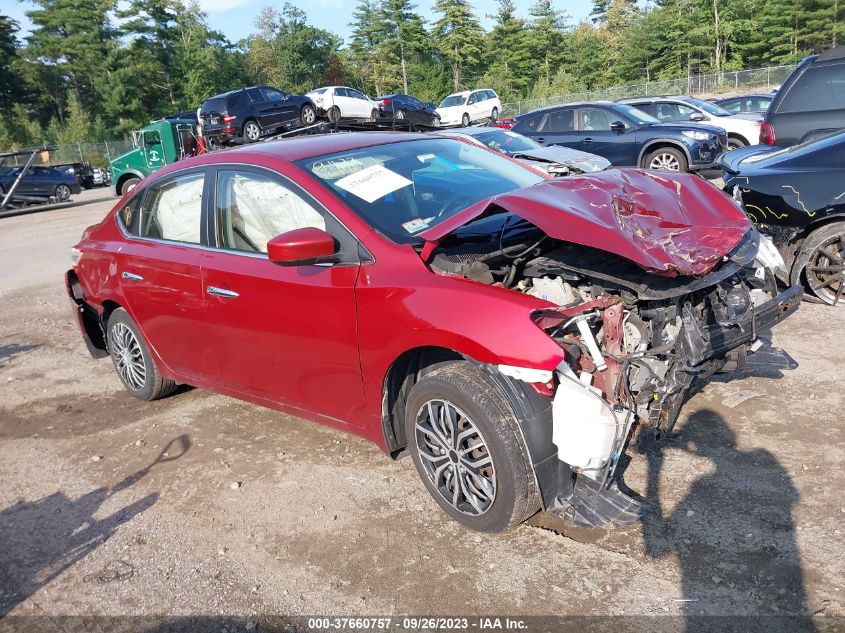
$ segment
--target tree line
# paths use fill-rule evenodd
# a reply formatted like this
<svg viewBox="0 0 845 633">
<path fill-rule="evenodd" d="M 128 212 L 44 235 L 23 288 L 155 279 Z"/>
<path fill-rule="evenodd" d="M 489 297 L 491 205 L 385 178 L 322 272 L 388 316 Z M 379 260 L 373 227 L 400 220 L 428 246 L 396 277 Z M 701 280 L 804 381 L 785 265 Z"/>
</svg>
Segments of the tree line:
<svg viewBox="0 0 845 633">
<path fill-rule="evenodd" d="M 536 0 L 525 17 L 518 15 L 512 0 L 498 0 L 494 15 L 482 16 L 468 0 L 436 0 L 431 16 L 421 16 L 413 0 L 358 0 L 344 37 L 309 24 L 306 13 L 289 3 L 262 9 L 254 21 L 255 33 L 235 43 L 208 25 L 207 17 L 192 0 L 34 0 L 35 8 L 27 13 L 33 29 L 24 38 L 16 21 L 0 14 L 0 147 L 115 139 L 158 117 L 183 110 L 194 110 L 211 94 L 245 85 L 269 84 L 291 92 L 305 92 L 320 85 L 343 84 L 356 86 L 371 96 L 403 91 L 436 102 L 454 90 L 478 86 L 493 87 L 505 101 L 598 89 L 618 84 L 793 62 L 810 53 L 838 45 L 845 37 L 845 0 L 653 0 L 645 4 L 632 0 L 594 0 L 591 18 L 576 24 L 553 0 Z M 492 20 L 490 29 L 482 28 L 483 16 Z"/>
</svg>

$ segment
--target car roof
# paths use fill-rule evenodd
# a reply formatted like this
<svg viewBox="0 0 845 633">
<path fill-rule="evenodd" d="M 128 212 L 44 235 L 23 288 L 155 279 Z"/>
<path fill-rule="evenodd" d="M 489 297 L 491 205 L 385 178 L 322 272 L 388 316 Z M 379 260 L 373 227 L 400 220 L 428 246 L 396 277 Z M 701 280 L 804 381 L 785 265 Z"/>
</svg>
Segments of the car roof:
<svg viewBox="0 0 845 633">
<path fill-rule="evenodd" d="M 840 46 L 833 48 L 829 49 L 819 54 L 814 61 L 824 61 L 836 59 L 841 59 L 845 58 L 845 46 Z"/>
<path fill-rule="evenodd" d="M 601 105 L 612 105 L 616 103 L 608 100 L 598 100 L 594 101 L 588 101 L 564 103 L 537 109 L 522 115 L 514 117 L 518 119 L 537 114 L 541 114 L 561 108 L 566 107 L 581 107 Z"/>
</svg>

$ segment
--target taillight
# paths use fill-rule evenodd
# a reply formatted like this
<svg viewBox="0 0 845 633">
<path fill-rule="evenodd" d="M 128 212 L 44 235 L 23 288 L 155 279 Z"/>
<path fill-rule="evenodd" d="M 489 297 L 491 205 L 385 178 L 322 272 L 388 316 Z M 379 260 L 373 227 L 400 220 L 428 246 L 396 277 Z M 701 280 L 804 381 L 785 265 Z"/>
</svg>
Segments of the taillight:
<svg viewBox="0 0 845 633">
<path fill-rule="evenodd" d="M 774 145 L 776 140 L 775 136 L 775 132 L 773 127 L 770 122 L 764 120 L 761 124 L 760 130 L 759 141 L 762 144 L 770 145 Z"/>
<path fill-rule="evenodd" d="M 228 124 L 233 122 L 237 119 L 236 115 L 228 115 L 228 114 L 223 116 L 223 122 Z"/>
<path fill-rule="evenodd" d="M 378 103 L 383 106 L 389 105 L 392 103 L 392 99 L 383 99 Z"/>
</svg>

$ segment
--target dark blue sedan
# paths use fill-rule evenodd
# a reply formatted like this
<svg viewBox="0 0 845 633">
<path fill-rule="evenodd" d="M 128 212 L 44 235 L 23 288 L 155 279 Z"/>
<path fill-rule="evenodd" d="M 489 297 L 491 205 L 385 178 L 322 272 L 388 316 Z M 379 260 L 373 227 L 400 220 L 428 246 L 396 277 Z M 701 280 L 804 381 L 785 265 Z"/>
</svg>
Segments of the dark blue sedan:
<svg viewBox="0 0 845 633">
<path fill-rule="evenodd" d="M 43 199 L 47 200 L 51 198 L 61 202 L 68 200 L 72 194 L 80 194 L 81 186 L 75 175 L 49 167 L 34 166 L 22 180 L 15 191 L 14 197 Z M 0 167 L 0 199 L 10 190 L 22 168 L 18 167 Z"/>
<path fill-rule="evenodd" d="M 542 145 L 561 145 L 601 156 L 610 161 L 613 166 L 631 166 L 668 171 L 684 172 L 710 168 L 727 146 L 726 132 L 718 127 L 695 124 L 663 123 L 639 109 L 623 104 L 608 102 L 570 104 L 542 109 L 517 117 L 513 131 L 529 137 Z"/>
</svg>

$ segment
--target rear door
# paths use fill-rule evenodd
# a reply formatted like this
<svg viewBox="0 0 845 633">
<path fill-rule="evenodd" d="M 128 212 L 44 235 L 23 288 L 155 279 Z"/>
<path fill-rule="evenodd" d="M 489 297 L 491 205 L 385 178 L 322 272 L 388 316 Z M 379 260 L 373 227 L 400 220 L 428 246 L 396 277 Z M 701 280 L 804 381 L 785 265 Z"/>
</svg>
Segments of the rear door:
<svg viewBox="0 0 845 633">
<path fill-rule="evenodd" d="M 615 112 L 609 109 L 597 107 L 582 107 L 577 110 L 576 122 L 579 132 L 580 142 L 577 149 L 602 156 L 608 160 L 615 166 L 635 166 L 637 162 L 637 157 L 635 133 L 630 126 Z M 611 129 L 611 125 L 618 120 L 627 126 L 622 132 Z"/>
<path fill-rule="evenodd" d="M 291 180 L 268 170 L 244 166 L 220 167 L 216 177 L 215 231 L 218 248 L 207 252 L 203 264 L 203 279 L 209 324 L 216 334 L 206 342 L 217 358 L 220 384 L 251 398 L 280 403 L 346 422 L 363 404 L 363 391 L 359 364 L 354 286 L 359 272 L 358 242 L 323 208 Z M 302 227 L 316 227 L 333 234 L 341 248 L 336 263 L 321 265 L 281 266 L 267 260 L 267 241 L 279 234 Z"/>
<path fill-rule="evenodd" d="M 207 181 L 205 167 L 177 173 L 156 183 L 132 198 L 125 209 L 118 214 L 128 239 L 118 255 L 119 280 L 126 308 L 141 329 L 147 341 L 168 368 L 184 376 L 202 381 L 216 379 L 216 367 L 209 353 L 209 340 L 213 339 L 206 326 L 201 273 L 202 250 L 207 241 L 204 222 Z"/>
<path fill-rule="evenodd" d="M 575 126 L 575 109 L 567 107 L 558 109 L 548 112 L 543 120 L 539 123 L 537 131 L 527 134 L 542 145 L 561 145 L 576 148 L 580 142 L 580 138 Z"/>
</svg>

